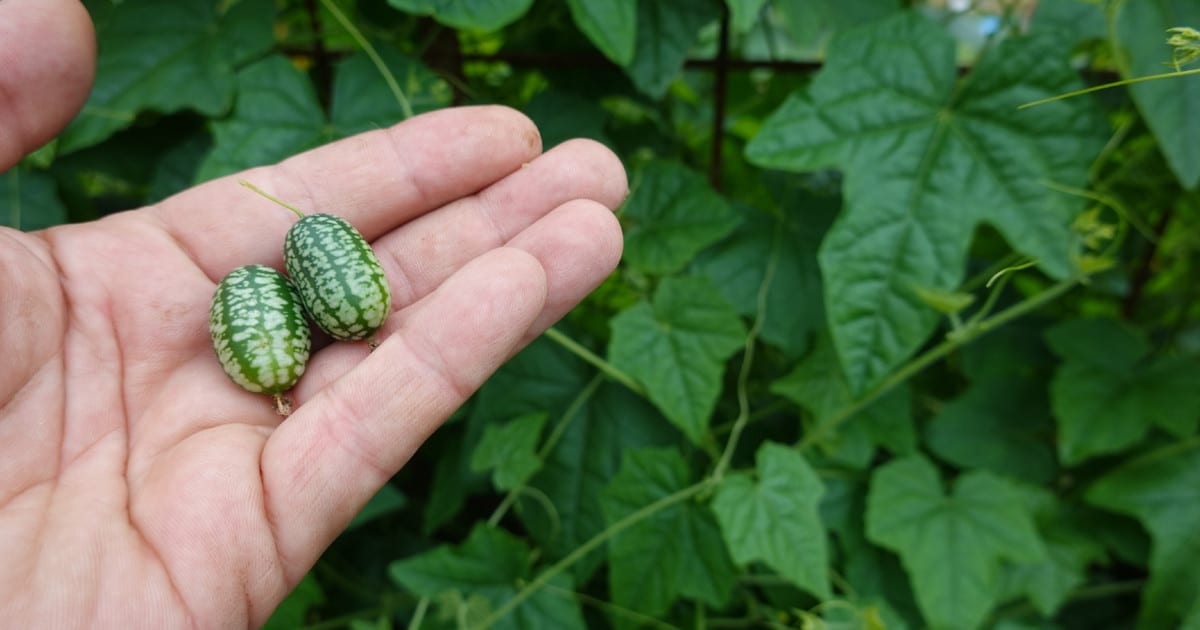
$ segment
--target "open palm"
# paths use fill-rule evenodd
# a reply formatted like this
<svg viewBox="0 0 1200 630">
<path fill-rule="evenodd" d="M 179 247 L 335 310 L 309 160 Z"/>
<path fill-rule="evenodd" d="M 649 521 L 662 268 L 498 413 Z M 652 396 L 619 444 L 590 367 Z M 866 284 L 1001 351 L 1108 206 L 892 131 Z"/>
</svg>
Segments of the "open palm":
<svg viewBox="0 0 1200 630">
<path fill-rule="evenodd" d="M 622 237 L 611 212 L 627 191 L 621 163 L 600 145 L 577 140 L 541 154 L 540 137 L 527 118 L 501 107 L 446 109 L 306 153 L 279 164 L 204 184 L 148 208 L 31 234 L 0 228 L 0 556 L 0 618 L 16 627 L 234 627 L 261 624 L 366 501 L 493 370 L 593 289 L 617 263 Z M 236 184 L 242 177 L 307 211 L 346 216 L 373 243 L 392 285 L 394 311 L 379 335 L 383 343 L 372 353 L 364 343 L 319 344 L 292 396 L 297 408 L 285 421 L 275 415 L 269 398 L 240 390 L 222 372 L 208 340 L 207 311 L 216 282 L 234 267 L 258 262 L 281 268 L 283 235 L 296 217 Z M 73 1 L 11 0 L 0 5 L 0 48 L 49 39 L 47 30 L 76 29 L 43 58 L 21 57 L 24 66 L 0 79 L 0 154 L 0 171 L 54 134 L 83 99 L 94 62 L 86 16 Z"/>
</svg>

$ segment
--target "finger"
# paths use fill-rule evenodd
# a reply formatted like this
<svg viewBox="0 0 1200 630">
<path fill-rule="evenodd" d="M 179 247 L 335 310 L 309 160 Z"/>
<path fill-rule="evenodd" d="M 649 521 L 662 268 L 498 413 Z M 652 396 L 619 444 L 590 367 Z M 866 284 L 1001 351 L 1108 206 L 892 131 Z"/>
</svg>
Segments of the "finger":
<svg viewBox="0 0 1200 630">
<path fill-rule="evenodd" d="M 274 524 L 278 553 L 290 583 L 295 583 L 374 492 L 406 462 L 420 444 L 508 357 L 543 308 L 546 292 L 545 275 L 537 260 L 519 250 L 503 247 L 472 261 L 432 294 L 406 311 L 403 326 L 358 365 L 302 406 L 272 434 L 264 450 L 261 464 L 268 519 Z"/>
<path fill-rule="evenodd" d="M 280 266 L 284 233 L 296 219 L 294 215 L 236 183 L 242 178 L 307 212 L 332 213 L 346 218 L 370 240 L 450 201 L 476 192 L 518 169 L 541 152 L 541 142 L 535 125 L 519 112 L 499 105 L 445 109 L 423 114 L 386 129 L 363 133 L 298 155 L 273 166 L 263 167 L 211 181 L 163 201 L 156 211 L 166 227 L 214 282 L 235 267 L 253 262 Z"/>
<path fill-rule="evenodd" d="M 86 99 L 94 77 L 95 59 L 94 33 L 88 13 L 77 0 L 6 0 L 0 3 L 0 92 L 0 173 L 14 165 L 25 155 L 49 141 L 79 110 Z"/>
<path fill-rule="evenodd" d="M 576 199 L 591 199 L 610 209 L 616 208 L 628 193 L 627 180 L 622 163 L 608 148 L 591 140 L 574 140 L 555 147 L 518 170 L 475 195 L 460 199 L 436 212 L 425 215 L 375 242 L 375 249 L 393 286 L 393 308 L 400 308 L 421 298 L 468 261 L 491 249 L 506 243 L 559 206 Z"/>
<path fill-rule="evenodd" d="M 616 218 L 608 208 L 592 200 L 576 200 L 564 204 L 512 239 L 507 246 L 525 251 L 538 260 L 546 275 L 546 296 L 542 311 L 534 320 L 524 336 L 521 346 L 527 343 L 564 315 L 607 277 L 619 260 L 622 247 L 622 234 Z M 366 344 L 334 344 L 314 354 L 303 377 L 291 394 L 301 406 L 332 382 L 363 361 L 370 351 Z M 383 339 L 407 326 L 406 311 L 400 311 L 387 321 L 378 336 Z"/>
</svg>

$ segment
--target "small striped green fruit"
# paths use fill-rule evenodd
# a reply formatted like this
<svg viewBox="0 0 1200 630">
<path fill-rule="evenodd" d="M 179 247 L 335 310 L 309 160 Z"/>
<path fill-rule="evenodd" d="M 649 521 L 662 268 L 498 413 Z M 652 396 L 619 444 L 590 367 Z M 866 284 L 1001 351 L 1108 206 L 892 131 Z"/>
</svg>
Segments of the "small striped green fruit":
<svg viewBox="0 0 1200 630">
<path fill-rule="evenodd" d="M 250 392 L 274 394 L 280 413 L 286 413 L 280 394 L 293 386 L 304 372 L 311 348 L 310 331 L 298 293 L 286 277 L 274 269 L 261 265 L 249 265 L 235 269 L 222 279 L 216 289 L 211 306 L 209 324 L 213 345 L 221 365 L 233 382 Z"/>
<path fill-rule="evenodd" d="M 284 249 L 285 266 L 309 315 L 320 328 L 337 340 L 358 340 L 372 337 L 390 313 L 391 300 L 388 282 L 380 262 L 362 235 L 346 220 L 330 214 L 310 214 L 304 216 L 290 228 L 285 238 Z"/>
</svg>

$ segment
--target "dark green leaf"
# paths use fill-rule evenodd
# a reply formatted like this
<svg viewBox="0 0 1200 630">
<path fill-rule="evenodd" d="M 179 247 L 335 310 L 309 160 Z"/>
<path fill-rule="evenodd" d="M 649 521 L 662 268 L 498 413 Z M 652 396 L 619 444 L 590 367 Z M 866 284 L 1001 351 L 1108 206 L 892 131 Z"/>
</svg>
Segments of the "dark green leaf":
<svg viewBox="0 0 1200 630">
<path fill-rule="evenodd" d="M 724 198 L 712 191 L 703 177 L 677 162 L 656 161 L 646 166 L 624 206 L 622 217 L 627 224 L 624 260 L 631 267 L 652 274 L 669 274 L 681 270 L 700 250 L 722 238 L 737 226 L 741 219 Z"/>
<path fill-rule="evenodd" d="M 347 530 L 353 529 L 382 516 L 398 511 L 404 508 L 407 503 L 407 499 L 404 494 L 390 483 L 386 483 L 380 489 L 359 512 L 348 526 Z"/>
<path fill-rule="evenodd" d="M 736 312 L 720 295 L 707 279 L 698 277 L 671 277 L 663 280 L 654 294 L 653 304 L 642 301 L 611 319 L 612 333 L 608 355 L 614 365 L 627 372 L 646 388 L 650 400 L 694 442 L 700 442 L 706 431 L 713 409 L 722 389 L 721 379 L 725 361 L 743 346 L 746 331 Z"/>
<path fill-rule="evenodd" d="M 54 178 L 48 174 L 19 165 L 0 175 L 0 225 L 26 231 L 42 229 L 65 223 L 67 219 L 67 211 L 58 195 Z"/>
<path fill-rule="evenodd" d="M 304 626 L 310 609 L 325 602 L 327 598 L 313 574 L 309 572 L 284 600 L 280 603 L 266 623 L 262 626 L 262 630 L 289 630 Z"/>
<path fill-rule="evenodd" d="M 531 578 L 531 550 L 520 540 L 503 530 L 479 523 L 462 545 L 439 547 L 419 555 L 390 563 L 388 571 L 393 581 L 421 597 L 434 597 L 447 592 L 460 593 L 464 600 L 479 596 L 489 605 L 485 608 L 470 607 L 471 616 L 485 616 L 513 597 L 524 582 Z M 549 589 L 542 589 L 523 602 L 501 621 L 492 627 L 516 630 L 550 628 L 583 628 L 584 624 L 577 602 Z M 552 584 L 570 590 L 570 580 L 560 575 Z M 467 622 L 478 623 L 482 618 L 470 618 Z"/>
<path fill-rule="evenodd" d="M 682 68 L 690 50 L 697 40 L 701 28 L 719 17 L 719 6 L 716 0 L 639 0 L 637 10 L 636 45 L 632 62 L 625 69 L 635 85 L 640 91 L 653 98 L 661 98 Z"/>
<path fill-rule="evenodd" d="M 747 147 L 747 156 L 758 165 L 800 171 L 833 166 L 845 169 L 845 211 L 822 243 L 820 256 L 831 328 L 852 391 L 861 392 L 900 365 L 927 338 L 939 316 L 916 296 L 915 286 L 952 290 L 960 284 L 971 234 L 980 222 L 992 223 L 1018 250 L 1038 259 L 1043 269 L 1057 277 L 1071 273 L 1072 240 L 1068 222 L 1079 202 L 1044 186 L 1044 180 L 1081 186 L 1091 160 L 1105 138 L 1102 122 L 1088 99 L 1066 99 L 1037 110 L 1017 110 L 1016 105 L 1036 97 L 1053 95 L 1079 84 L 1055 42 L 1011 37 L 989 52 L 960 84 L 956 79 L 955 43 L 942 28 L 910 11 L 842 34 L 831 44 L 826 64 L 806 92 L 795 95 L 773 114 Z"/>
<path fill-rule="evenodd" d="M 937 469 L 924 457 L 915 455 L 893 461 L 877 469 L 873 475 L 867 506 L 867 535 L 870 540 L 895 551 L 901 556 L 923 614 L 932 627 L 968 630 L 979 626 L 995 602 L 995 577 L 1001 560 L 1040 561 L 1045 555 L 1030 515 L 1004 481 L 985 472 L 970 472 L 959 477 L 947 496 Z"/>
<path fill-rule="evenodd" d="M 567 4 L 576 25 L 601 52 L 618 65 L 625 66 L 633 62 L 637 27 L 637 0 L 567 0 Z"/>
<path fill-rule="evenodd" d="M 1199 361 L 1190 357 L 1164 357 L 1150 362 L 1142 361 L 1149 346 L 1136 331 L 1112 320 L 1080 320 L 1061 324 L 1048 333 L 1048 342 L 1065 360 L 1054 376 L 1051 386 L 1052 405 L 1059 425 L 1059 454 L 1064 464 L 1073 465 L 1095 456 L 1118 451 L 1136 443 L 1144 437 L 1151 426 L 1158 426 L 1178 436 L 1190 435 L 1200 421 Z"/>
<path fill-rule="evenodd" d="M 196 180 L 196 174 L 201 163 L 212 147 L 212 139 L 207 133 L 199 132 L 184 139 L 175 146 L 166 151 L 157 162 L 152 175 L 146 201 L 152 203 L 160 201 L 191 186 Z"/>
<path fill-rule="evenodd" d="M 543 146 L 548 149 L 572 138 L 589 138 L 608 145 L 613 143 L 605 134 L 604 127 L 610 116 L 596 101 L 574 93 L 560 90 L 551 89 L 539 93 L 530 101 L 524 111 L 537 125 L 542 137 Z"/>
<path fill-rule="evenodd" d="M 814 427 L 809 430 L 821 433 L 823 437 L 817 442 L 828 455 L 845 463 L 859 467 L 864 466 L 871 456 L 872 444 L 882 446 L 895 453 L 904 454 L 914 452 L 916 445 L 916 434 L 912 420 L 910 387 L 901 385 L 846 419 L 838 427 L 830 431 L 824 427 L 846 411 L 855 401 L 847 385 L 837 358 L 827 337 L 821 337 L 812 353 L 798 364 L 791 372 L 771 384 L 771 391 L 785 397 L 810 411 L 814 417 Z M 864 445 L 857 448 L 846 448 L 856 444 Z"/>
<path fill-rule="evenodd" d="M 738 33 L 743 33 L 749 30 L 757 20 L 761 11 L 766 3 L 766 0 L 726 0 L 730 14 L 731 25 L 734 31 Z"/>
<path fill-rule="evenodd" d="M 1148 530 L 1154 542 L 1150 561 L 1151 577 L 1145 592 L 1139 626 L 1146 629 L 1174 627 L 1186 615 L 1190 613 L 1200 595 L 1200 538 L 1200 448 L 1200 442 L 1193 439 L 1128 462 L 1102 478 L 1088 490 L 1087 499 L 1096 505 L 1136 517 Z"/>
<path fill-rule="evenodd" d="M 272 2 L 245 1 L 234 4 L 223 14 L 212 0 L 183 0 L 167 3 L 150 0 L 127 0 L 113 5 L 97 23 L 98 55 L 95 85 L 79 117 L 60 135 L 58 149 L 61 154 L 96 144 L 131 123 L 141 111 L 152 110 L 166 113 L 190 108 L 210 117 L 224 113 L 233 104 L 236 85 L 235 74 L 239 65 L 270 49 L 274 41 L 272 30 L 274 11 Z"/>
<path fill-rule="evenodd" d="M 1200 77 L 1190 76 L 1143 82 L 1128 87 L 1134 100 L 1156 139 L 1172 170 L 1185 188 L 1193 189 L 1200 180 L 1200 122 L 1193 114 L 1200 106 Z M 1167 29 L 1180 26 L 1200 27 L 1200 4 L 1190 0 L 1144 0 L 1139 2 L 1123 2 L 1115 5 L 1116 9 L 1110 12 L 1115 49 L 1119 51 L 1118 60 L 1123 77 L 1130 78 L 1164 73 L 1172 70 L 1172 49 L 1166 45 Z"/>
<path fill-rule="evenodd" d="M 618 534 L 609 544 L 609 586 L 613 603 L 652 616 L 662 615 L 679 596 L 696 598 L 714 607 L 720 607 L 728 599 L 735 577 L 735 568 L 726 550 L 717 522 L 708 508 L 693 501 L 684 501 L 657 512 Z M 687 465 L 675 449 L 641 449 L 626 452 L 620 470 L 605 490 L 602 500 L 603 510 L 610 525 L 652 503 L 687 487 L 690 481 Z"/>
<path fill-rule="evenodd" d="M 211 124 L 214 140 L 213 150 L 200 165 L 196 181 L 204 181 L 255 166 L 273 163 L 332 139 L 311 82 L 284 57 L 276 55 L 255 63 L 237 74 L 238 100 L 230 117 Z"/>
<path fill-rule="evenodd" d="M 524 483 L 541 468 L 541 460 L 537 454 L 537 448 L 542 430 L 549 416 L 543 412 L 534 412 L 514 419 L 503 425 L 492 424 L 486 427 L 482 438 L 475 449 L 471 461 L 471 467 L 476 473 L 494 469 L 492 477 L 494 487 L 501 491 L 511 490 Z"/>
<path fill-rule="evenodd" d="M 380 72 L 365 53 L 358 53 L 338 63 L 335 71 L 330 118 L 337 136 L 343 137 L 366 131 L 388 127 L 404 118 L 404 112 L 396 97 L 388 87 Z M 450 106 L 452 99 L 452 90 L 446 82 L 419 63 L 401 54 L 389 45 L 376 45 L 377 51 L 396 80 L 401 91 L 415 114 Z"/>
<path fill-rule="evenodd" d="M 831 597 L 827 571 L 828 555 L 825 530 L 817 509 L 824 491 L 823 485 L 803 456 L 794 449 L 767 441 L 757 452 L 757 479 L 746 473 L 729 475 L 721 482 L 712 506 L 734 560 L 740 564 L 761 561 L 798 586 L 823 599 Z"/>
<path fill-rule="evenodd" d="M 960 397 L 950 402 L 926 425 L 925 433 L 929 448 L 940 458 L 966 469 L 978 468 L 1039 483 L 1050 482 L 1057 470 L 1054 449 L 1047 439 L 1054 432 L 1044 383 L 1012 378 L 999 378 L 980 381 Z"/>
<path fill-rule="evenodd" d="M 837 33 L 886 16 L 897 11 L 900 7 L 899 0 L 857 0 L 853 2 L 847 2 L 840 0 L 774 0 L 774 5 L 781 15 L 788 31 L 794 40 L 808 49 L 819 51 L 828 43 L 830 37 Z"/>
<path fill-rule="evenodd" d="M 552 559 L 560 559 L 603 530 L 607 524 L 601 506 L 601 492 L 618 469 L 622 453 L 631 449 L 676 443 L 679 435 L 648 402 L 619 385 L 607 383 L 600 386 L 577 413 L 547 456 L 542 468 L 528 484 L 549 500 L 549 506 L 532 496 L 524 496 L 517 505 L 518 513 L 531 535 Z M 603 560 L 603 550 L 597 550 L 572 566 L 577 583 L 585 583 Z"/>
<path fill-rule="evenodd" d="M 400 10 L 421 15 L 429 15 L 441 23 L 454 28 L 488 31 L 497 30 L 513 22 L 526 13 L 534 0 L 388 0 L 388 4 Z"/>
</svg>

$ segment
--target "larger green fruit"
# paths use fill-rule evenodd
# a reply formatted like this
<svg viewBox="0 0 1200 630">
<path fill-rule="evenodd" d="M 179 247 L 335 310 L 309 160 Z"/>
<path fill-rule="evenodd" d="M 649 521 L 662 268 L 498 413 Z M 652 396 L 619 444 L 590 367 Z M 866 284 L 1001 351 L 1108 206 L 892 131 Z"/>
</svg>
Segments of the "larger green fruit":
<svg viewBox="0 0 1200 630">
<path fill-rule="evenodd" d="M 310 330 L 298 294 L 289 281 L 278 271 L 262 265 L 250 265 L 235 269 L 222 279 L 216 289 L 211 306 L 209 324 L 213 345 L 223 369 L 236 384 L 251 392 L 278 395 L 292 387 L 304 372 L 311 348 Z"/>
<path fill-rule="evenodd" d="M 368 243 L 350 223 L 339 217 L 328 214 L 311 214 L 302 217 L 286 234 L 284 246 L 284 257 L 286 270 L 294 283 L 302 301 L 315 323 L 332 337 L 339 340 L 356 340 L 369 338 L 379 329 L 390 313 L 391 302 L 389 286 L 382 267 Z"/>
</svg>

